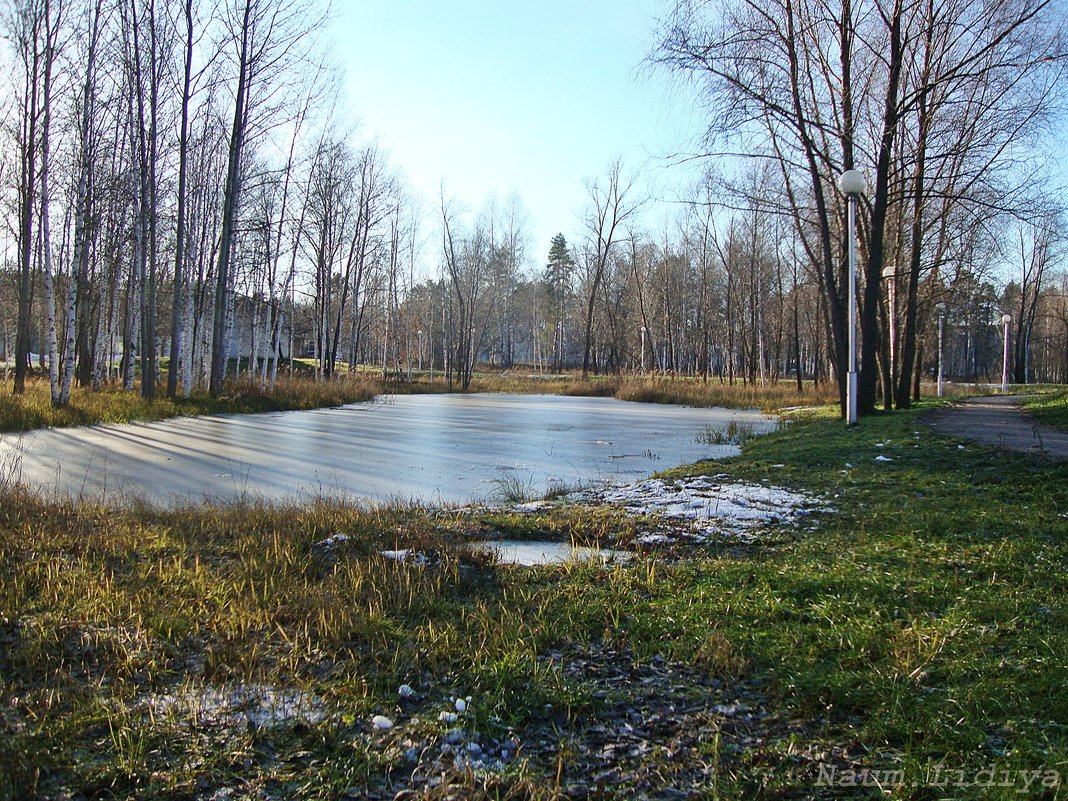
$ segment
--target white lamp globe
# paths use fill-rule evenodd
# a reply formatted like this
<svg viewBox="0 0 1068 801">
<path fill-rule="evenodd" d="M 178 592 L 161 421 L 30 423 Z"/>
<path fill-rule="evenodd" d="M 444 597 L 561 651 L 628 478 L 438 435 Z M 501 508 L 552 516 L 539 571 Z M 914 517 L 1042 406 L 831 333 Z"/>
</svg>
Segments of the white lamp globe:
<svg viewBox="0 0 1068 801">
<path fill-rule="evenodd" d="M 846 195 L 862 195 L 866 193 L 867 186 L 865 176 L 859 171 L 854 169 L 843 172 L 839 180 L 839 188 L 842 193 Z"/>
</svg>

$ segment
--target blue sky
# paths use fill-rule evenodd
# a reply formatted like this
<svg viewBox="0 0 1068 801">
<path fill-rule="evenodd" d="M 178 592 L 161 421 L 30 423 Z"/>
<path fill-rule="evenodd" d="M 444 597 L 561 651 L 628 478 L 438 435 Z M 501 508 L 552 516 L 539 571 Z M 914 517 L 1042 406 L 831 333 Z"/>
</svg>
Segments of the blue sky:
<svg viewBox="0 0 1068 801">
<path fill-rule="evenodd" d="M 657 0 L 438 0 L 343 0 L 335 26 L 336 54 L 346 69 L 347 95 L 364 137 L 376 137 L 427 204 L 431 224 L 443 181 L 446 193 L 474 212 L 494 193 L 501 201 L 516 193 L 529 214 L 529 259 L 537 266 L 544 264 L 552 235 L 561 230 L 570 240 L 578 234 L 586 196 L 585 179 L 597 177 L 617 155 L 630 170 L 644 169 L 647 194 L 655 196 L 689 179 L 693 168 L 665 168 L 664 156 L 686 147 L 697 123 L 687 117 L 688 103 L 663 75 L 642 68 L 658 17 L 668 6 Z"/>
</svg>

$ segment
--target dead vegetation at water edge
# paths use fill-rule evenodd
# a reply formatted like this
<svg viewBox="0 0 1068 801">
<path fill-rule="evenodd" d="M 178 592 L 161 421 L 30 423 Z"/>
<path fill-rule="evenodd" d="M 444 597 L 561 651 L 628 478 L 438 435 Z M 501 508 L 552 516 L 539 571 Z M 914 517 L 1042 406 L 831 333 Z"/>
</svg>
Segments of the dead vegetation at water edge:
<svg viewBox="0 0 1068 801">
<path fill-rule="evenodd" d="M 164 397 L 161 388 L 160 396 L 152 400 L 142 398 L 139 391 L 125 391 L 118 387 L 107 387 L 99 391 L 75 388 L 68 406 L 60 408 L 51 406 L 48 380 L 36 379 L 27 382 L 27 392 L 15 396 L 6 384 L 0 392 L 0 432 L 18 432 L 44 428 L 65 428 L 79 426 L 153 421 L 176 417 L 218 414 L 245 414 L 333 407 L 370 400 L 379 393 L 379 384 L 372 379 L 363 378 L 321 382 L 298 377 L 280 377 L 273 388 L 261 388 L 258 383 L 245 380 L 229 382 L 220 398 L 211 398 L 206 392 L 197 391 L 190 398 L 171 400 Z"/>
</svg>

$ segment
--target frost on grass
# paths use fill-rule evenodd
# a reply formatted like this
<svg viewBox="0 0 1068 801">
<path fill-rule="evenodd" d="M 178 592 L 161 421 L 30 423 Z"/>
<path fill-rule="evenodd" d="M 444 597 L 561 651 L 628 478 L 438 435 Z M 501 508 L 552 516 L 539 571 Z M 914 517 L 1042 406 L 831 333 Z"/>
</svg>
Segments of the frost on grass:
<svg viewBox="0 0 1068 801">
<path fill-rule="evenodd" d="M 567 497 L 571 500 L 583 503 L 606 503 L 621 506 L 628 514 L 658 518 L 669 525 L 661 529 L 644 533 L 637 540 L 644 544 L 663 544 L 684 537 L 698 542 L 726 538 L 746 541 L 753 539 L 760 529 L 770 525 L 792 525 L 811 513 L 830 511 L 830 507 L 820 499 L 778 487 L 732 481 L 726 476 L 700 476 L 674 481 L 651 479 L 623 486 L 584 490 Z"/>
</svg>

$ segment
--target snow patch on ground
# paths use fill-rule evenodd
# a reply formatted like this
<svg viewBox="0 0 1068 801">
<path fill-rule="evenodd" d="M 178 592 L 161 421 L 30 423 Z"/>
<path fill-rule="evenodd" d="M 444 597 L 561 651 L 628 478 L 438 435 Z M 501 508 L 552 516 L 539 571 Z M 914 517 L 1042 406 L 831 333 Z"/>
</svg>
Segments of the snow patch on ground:
<svg viewBox="0 0 1068 801">
<path fill-rule="evenodd" d="M 628 514 L 653 517 L 684 526 L 683 534 L 688 538 L 699 541 L 727 537 L 742 540 L 751 540 L 759 529 L 770 524 L 787 525 L 797 523 L 803 516 L 833 510 L 820 499 L 783 488 L 732 481 L 728 476 L 699 476 L 675 481 L 651 479 L 623 486 L 584 490 L 567 496 L 569 500 L 584 503 L 606 503 L 622 506 Z M 644 544 L 658 544 L 677 539 L 678 532 L 676 527 L 645 533 L 638 538 Z"/>
<path fill-rule="evenodd" d="M 551 502 L 546 500 L 538 500 L 529 502 L 517 504 L 511 507 L 511 510 L 518 513 L 532 514 L 542 511 L 551 505 Z"/>
<path fill-rule="evenodd" d="M 313 548 L 321 551 L 330 551 L 342 545 L 350 540 L 349 534 L 341 533 L 336 533 L 331 536 L 313 544 Z"/>
<path fill-rule="evenodd" d="M 426 554 L 409 549 L 401 549 L 399 550 L 386 550 L 380 551 L 380 555 L 387 559 L 402 563 L 407 563 L 417 567 L 427 567 L 431 565 L 432 561 Z"/>
<path fill-rule="evenodd" d="M 568 543 L 544 541 L 497 541 L 476 541 L 469 544 L 468 548 L 485 553 L 492 553 L 499 564 L 506 564 L 532 567 L 541 565 L 562 564 L 570 562 L 599 562 L 605 564 L 625 562 L 632 558 L 633 554 L 627 551 L 581 546 L 574 546 Z"/>
<path fill-rule="evenodd" d="M 327 717 L 323 702 L 317 695 L 298 690 L 278 688 L 260 684 L 239 684 L 226 686 L 183 687 L 172 693 L 148 695 L 143 701 L 155 716 L 172 715 L 193 721 L 200 726 L 248 726 L 254 728 L 276 727 L 299 721 L 310 724 L 319 723 Z"/>
</svg>

